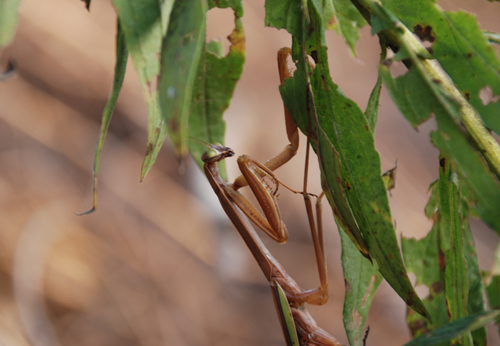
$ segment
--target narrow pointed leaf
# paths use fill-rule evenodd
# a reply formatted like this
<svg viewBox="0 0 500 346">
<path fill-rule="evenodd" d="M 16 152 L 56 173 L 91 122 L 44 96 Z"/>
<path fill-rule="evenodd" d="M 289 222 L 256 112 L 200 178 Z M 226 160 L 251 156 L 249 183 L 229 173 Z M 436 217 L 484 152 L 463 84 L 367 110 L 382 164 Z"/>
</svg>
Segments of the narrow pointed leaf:
<svg viewBox="0 0 500 346">
<path fill-rule="evenodd" d="M 313 133 L 306 127 L 314 124 L 315 118 L 307 120 L 307 115 L 314 117 L 311 106 L 306 107 L 306 112 L 291 109 L 294 105 L 293 98 L 285 92 L 284 101 L 299 127 L 312 138 L 320 138 L 322 131 L 324 131 L 334 149 L 338 152 L 341 164 L 341 181 L 337 180 L 345 191 L 350 209 L 362 234 L 363 239 L 367 243 L 371 256 L 376 259 L 383 276 L 407 304 L 423 315 L 428 316 L 425 308 L 415 292 L 405 270 L 395 234 L 380 166 L 380 158 L 374 147 L 373 133 L 363 113 L 355 103 L 345 97 L 331 80 L 328 68 L 326 50 L 323 44 L 322 23 L 321 7 L 318 1 L 309 1 L 309 10 L 312 30 L 311 37 L 307 43 L 307 53 L 315 58 L 316 66 L 311 77 L 311 85 L 319 123 L 321 130 Z M 331 159 L 318 152 L 320 165 Z M 298 66 L 299 70 L 307 68 Z M 308 86 L 302 86 L 303 91 Z"/>
<path fill-rule="evenodd" d="M 445 252 L 445 294 L 451 322 L 467 316 L 468 290 L 469 292 L 468 281 L 467 263 L 464 254 L 464 244 L 462 224 L 459 213 L 459 188 L 457 178 L 451 169 L 450 164 L 445 158 L 440 158 L 439 189 L 440 213 L 443 218 L 442 231 L 449 234 L 451 245 Z M 472 338 L 470 334 L 465 333 L 461 340 L 464 345 L 472 346 Z"/>
<path fill-rule="evenodd" d="M 375 133 L 375 128 L 377 123 L 380 97 L 382 85 L 382 78 L 379 73 L 376 83 L 370 95 L 368 102 L 367 107 L 364 113 L 370 127 L 373 133 Z"/>
<path fill-rule="evenodd" d="M 99 137 L 97 143 L 94 157 L 93 174 L 93 206 L 89 211 L 79 214 L 81 215 L 91 213 L 97 208 L 97 187 L 100 157 L 102 149 L 117 100 L 123 84 L 127 65 L 128 55 L 128 51 L 126 45 L 125 38 L 119 22 L 117 24 L 116 49 L 116 58 L 114 76 L 111 92 L 103 112 Z"/>
<path fill-rule="evenodd" d="M 448 342 L 464 334 L 485 326 L 493 322 L 500 317 L 500 310 L 494 310 L 492 311 L 488 311 L 465 317 L 459 320 L 455 321 L 417 338 L 404 345 L 407 346 L 431 346 L 440 345 L 443 343 Z"/>
<path fill-rule="evenodd" d="M 475 314 L 481 312 L 486 311 L 486 306 L 485 295 L 486 289 L 483 282 L 480 268 L 479 267 L 478 258 L 476 248 L 468 220 L 464 220 L 463 229 L 464 227 L 464 244 L 465 250 L 464 252 L 467 263 L 469 288 L 468 297 L 468 303 L 467 310 L 468 314 Z M 472 336 L 475 346 L 487 346 L 487 331 L 485 327 L 481 327 L 472 332 Z M 498 308 L 491 306 L 493 310 Z M 500 296 L 500 289 L 498 293 Z"/>
<path fill-rule="evenodd" d="M 487 291 L 489 303 L 491 307 L 492 308 L 496 309 L 500 309 L 500 294 L 499 296 L 500 288 L 500 275 L 497 275 L 493 276 L 491 281 L 487 288 Z"/>
<path fill-rule="evenodd" d="M 125 37 L 125 40 L 142 87 L 143 93 L 148 109 L 148 140 L 146 152 L 141 171 L 141 180 L 143 180 L 153 164 L 166 136 L 166 125 L 160 111 L 158 89 L 158 81 L 160 73 L 160 56 L 163 33 L 163 27 L 167 25 L 166 16 L 173 5 L 174 0 L 167 0 L 160 3 L 156 0 L 135 1 L 131 0 L 113 0 Z"/>
<path fill-rule="evenodd" d="M 208 7 L 206 0 L 185 0 L 176 2 L 173 7 L 167 33 L 162 45 L 161 60 L 161 76 L 159 84 L 160 101 L 162 113 L 167 123 L 169 136 L 179 157 L 187 156 L 187 120 L 191 110 L 194 84 L 198 70 L 198 66 L 205 42 L 206 14 Z"/>
<path fill-rule="evenodd" d="M 382 281 L 382 277 L 378 270 L 377 265 L 371 263 L 364 258 L 347 236 L 346 232 L 341 231 L 340 234 L 342 246 L 342 253 L 341 255 L 345 286 L 345 295 L 343 309 L 343 320 L 344 326 L 349 342 L 350 346 L 362 346 L 365 332 L 365 325 L 368 314 L 373 298 L 378 287 Z M 339 228 L 342 226 L 337 224 Z"/>
<path fill-rule="evenodd" d="M 426 237 L 419 240 L 402 237 L 401 244 L 407 270 L 415 274 L 417 281 L 417 285 L 424 285 L 428 287 L 430 293 L 422 300 L 432 318 L 432 324 L 424 318 L 408 308 L 407 313 L 407 323 L 413 337 L 417 337 L 448 323 L 449 321 L 446 304 L 444 288 L 445 284 L 444 279 L 444 254 L 440 246 L 440 217 L 436 216 L 436 221 L 433 227 Z"/>
<path fill-rule="evenodd" d="M 344 188 L 342 174 L 340 157 L 337 151 L 328 138 L 325 132 L 320 128 L 314 119 L 308 124 L 307 114 L 309 109 L 305 96 L 307 93 L 307 84 L 306 67 L 307 63 L 303 57 L 299 58 L 298 68 L 293 77 L 286 80 L 284 84 L 280 89 L 284 104 L 287 108 L 297 124 L 304 133 L 310 133 L 309 137 L 312 145 L 319 157 L 319 164 L 323 189 L 334 214 L 336 221 L 347 234 L 358 249 L 366 258 L 370 258 L 369 251 L 350 208 Z"/>
<path fill-rule="evenodd" d="M 273 291 L 273 296 L 275 303 L 276 308 L 278 313 L 284 336 L 287 346 L 300 346 L 300 343 L 297 334 L 294 320 L 291 309 L 289 304 L 285 293 L 282 287 L 275 281 L 271 287 Z"/>
<path fill-rule="evenodd" d="M 493 309 L 500 309 L 500 244 L 497 248 L 495 255 L 495 261 L 493 267 L 491 271 L 491 276 L 490 281 L 487 287 L 487 295 L 489 306 Z M 496 322 L 499 334 L 500 336 L 500 319 Z"/>
</svg>

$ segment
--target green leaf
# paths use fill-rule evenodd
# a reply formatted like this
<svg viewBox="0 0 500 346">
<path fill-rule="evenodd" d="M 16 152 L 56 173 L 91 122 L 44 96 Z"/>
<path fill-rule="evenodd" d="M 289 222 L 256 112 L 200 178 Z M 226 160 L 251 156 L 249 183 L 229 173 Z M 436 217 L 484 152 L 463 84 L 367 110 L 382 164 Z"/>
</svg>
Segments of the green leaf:
<svg viewBox="0 0 500 346">
<path fill-rule="evenodd" d="M 437 210 L 439 203 L 439 191 L 436 187 L 439 181 L 438 179 L 430 184 L 428 191 L 431 191 L 431 195 L 425 208 L 425 215 L 430 219 L 432 218 L 434 214 Z"/>
<path fill-rule="evenodd" d="M 308 64 L 302 55 L 301 56 L 293 77 L 286 80 L 284 84 L 280 89 L 284 104 L 302 131 L 306 133 L 311 133 L 310 139 L 312 145 L 319 157 L 319 164 L 323 189 L 331 207 L 337 223 L 341 225 L 342 229 L 347 233 L 351 240 L 365 257 L 370 258 L 369 251 L 349 206 L 342 182 L 342 174 L 339 154 L 328 139 L 324 131 L 313 121 L 308 125 L 308 120 L 307 115 L 309 107 L 305 96 L 307 93 L 307 78 L 305 70 Z"/>
<path fill-rule="evenodd" d="M 326 49 L 323 45 L 322 22 L 321 8 L 316 1 L 309 1 L 309 10 L 312 22 L 308 28 L 312 33 L 312 37 L 307 43 L 307 52 L 303 52 L 306 45 L 304 41 L 301 47 L 302 55 L 298 57 L 299 63 L 293 79 L 297 78 L 297 72 L 306 70 L 305 62 L 305 53 L 315 57 L 316 65 L 311 80 L 312 94 L 314 98 L 314 105 L 309 105 L 304 109 L 297 107 L 308 86 L 300 85 L 300 81 L 294 86 L 296 93 L 292 90 L 292 82 L 281 89 L 285 104 L 301 129 L 309 138 L 321 140 L 323 130 L 331 144 L 338 153 L 341 164 L 341 179 L 333 178 L 346 194 L 350 209 L 346 213 L 354 217 L 373 258 L 375 258 L 383 276 L 407 304 L 423 315 L 428 316 L 424 306 L 416 294 L 407 276 L 399 249 L 381 171 L 379 154 L 375 151 L 373 134 L 363 113 L 355 103 L 342 95 L 331 79 L 328 68 Z M 321 167 L 327 162 L 332 162 L 332 156 L 323 156 L 322 150 L 317 150 Z M 314 126 L 318 120 L 321 130 L 314 131 Z M 324 190 L 328 198 L 329 188 L 334 190 L 335 186 L 329 186 Z M 336 216 L 337 204 L 332 202 L 332 208 Z M 324 175 L 335 173 L 335 170 L 327 170 Z M 326 177 L 322 175 L 323 186 L 327 182 Z M 317 105 L 316 113 L 313 106 Z"/>
<path fill-rule="evenodd" d="M 426 237 L 420 240 L 402 237 L 401 244 L 403 254 L 407 270 L 414 273 L 417 279 L 417 285 L 424 285 L 428 287 L 429 291 L 428 296 L 423 299 L 423 303 L 429 312 L 432 318 L 432 324 L 421 316 L 409 309 L 407 311 L 407 323 L 413 337 L 417 337 L 446 324 L 449 322 L 444 291 L 444 254 L 440 247 L 440 215 L 437 219 L 433 227 Z"/>
<path fill-rule="evenodd" d="M 421 336 L 404 345 L 407 346 L 432 346 L 441 344 L 452 340 L 464 334 L 474 330 L 488 325 L 500 317 L 500 311 L 494 310 L 476 314 L 462 318 Z"/>
<path fill-rule="evenodd" d="M 277 281 L 273 281 L 271 287 L 273 291 L 273 296 L 280 320 L 287 346 L 300 346 L 299 340 L 296 332 L 295 323 L 290 306 L 285 293 L 283 289 Z"/>
<path fill-rule="evenodd" d="M 487 288 L 488 299 L 490 304 L 491 308 L 496 309 L 500 309 L 500 275 L 497 275 L 493 276 L 491 281 Z"/>
<path fill-rule="evenodd" d="M 324 30 L 336 29 L 337 33 L 342 36 L 348 45 L 353 55 L 356 55 L 355 48 L 360 35 L 359 30 L 367 23 L 350 0 L 326 0 L 319 3 L 317 7 L 322 17 L 322 28 L 321 32 L 323 45 L 325 44 L 324 37 Z M 301 2 L 289 0 L 266 0 L 265 8 L 266 12 L 265 24 L 279 29 L 285 29 L 296 38 L 300 38 L 303 34 L 301 21 L 308 11 L 307 7 L 301 6 Z"/>
<path fill-rule="evenodd" d="M 457 309 L 466 315 L 485 311 L 484 288 L 478 264 L 476 252 L 468 221 L 469 215 L 469 206 L 466 198 L 460 193 L 461 200 L 452 203 L 453 189 L 457 195 L 456 179 L 449 179 L 450 175 L 445 173 L 445 169 L 449 170 L 449 164 L 443 159 L 439 180 L 431 184 L 432 191 L 426 210 L 426 215 L 433 218 L 435 222 L 431 231 L 423 240 L 408 239 L 403 237 L 402 242 L 403 254 L 408 271 L 413 272 L 417 278 L 417 284 L 426 285 L 429 289 L 429 295 L 423 300 L 426 307 L 430 313 L 433 321 L 432 325 L 409 310 L 407 316 L 407 321 L 413 336 L 417 337 L 438 327 L 445 325 L 449 320 L 448 312 L 457 315 Z M 479 328 L 472 333 L 474 345 L 486 345 L 486 328 Z M 459 236 L 451 234 L 452 229 L 449 219 L 454 214 L 453 209 L 458 207 L 459 221 L 462 225 L 454 231 L 460 231 Z M 439 191 L 443 195 L 444 202 L 440 203 Z M 451 301 L 445 302 L 445 286 L 447 290 L 446 297 Z M 443 216 L 442 212 L 448 215 L 448 219 Z M 458 259 L 459 264 L 452 261 Z M 455 291 L 461 288 L 461 292 Z"/>
<path fill-rule="evenodd" d="M 302 3 L 294 0 L 266 0 L 265 5 L 265 9 L 266 13 L 265 18 L 265 25 L 274 27 L 278 29 L 285 29 L 292 35 L 295 37 L 302 37 Z"/>
<path fill-rule="evenodd" d="M 469 287 L 468 298 L 468 303 L 467 310 L 468 314 L 475 314 L 486 310 L 486 303 L 484 298 L 485 294 L 485 289 L 481 273 L 479 266 L 476 248 L 472 234 L 470 229 L 468 220 L 463 220 L 464 236 L 464 254 L 467 261 Z M 487 333 L 486 328 L 482 327 L 475 330 L 472 334 L 475 346 L 483 345 L 487 345 Z M 492 309 L 496 309 L 496 307 L 491 306 Z"/>
<path fill-rule="evenodd" d="M 474 15 L 463 11 L 453 12 L 446 12 L 433 2 L 426 0 L 407 1 L 391 0 L 383 0 L 384 6 L 395 14 L 407 27 L 418 35 L 424 41 L 432 43 L 431 50 L 433 55 L 439 62 L 442 67 L 453 80 L 460 91 L 481 115 L 488 127 L 500 134 L 500 102 L 496 101 L 485 105 L 480 98 L 480 90 L 489 86 L 495 95 L 500 95 L 500 62 L 496 52 L 487 40 L 480 28 Z"/>
<path fill-rule="evenodd" d="M 440 212 L 443 218 L 442 231 L 449 233 L 450 237 L 451 245 L 445 252 L 445 292 L 448 309 L 451 322 L 467 316 L 468 291 L 469 293 L 468 280 L 467 263 L 464 254 L 464 244 L 462 223 L 459 213 L 459 190 L 458 183 L 455 173 L 451 170 L 450 163 L 444 158 L 440 158 L 440 176 L 438 186 L 439 190 L 440 208 Z M 464 345 L 472 345 L 472 338 L 470 334 L 464 334 L 462 341 Z"/>
<path fill-rule="evenodd" d="M 167 16 L 173 6 L 174 0 L 161 1 L 161 7 L 157 0 L 134 1 L 130 0 L 113 0 L 121 26 L 125 35 L 125 40 L 140 81 L 148 110 L 148 142 L 141 172 L 141 180 L 143 180 L 153 164 L 166 136 L 166 124 L 160 110 L 158 88 L 158 81 L 160 73 L 160 56 L 164 27 L 168 25 Z"/>
<path fill-rule="evenodd" d="M 452 164 L 452 168 L 459 174 L 461 180 L 473 191 L 476 202 L 474 206 L 475 210 L 485 222 L 498 232 L 500 232 L 500 220 L 495 216 L 495 212 L 500 204 L 500 184 L 490 171 L 488 167 L 470 141 L 463 132 L 458 118 L 460 109 L 458 105 L 450 95 L 440 87 L 441 82 L 433 79 L 426 72 L 418 58 L 413 55 L 414 65 L 408 73 L 395 79 L 391 75 L 390 66 L 387 62 L 380 65 L 381 74 L 387 87 L 393 99 L 404 116 L 414 125 L 419 124 L 427 119 L 432 112 L 435 116 L 438 124 L 438 130 L 431 134 L 434 143 Z"/>
<path fill-rule="evenodd" d="M 327 63 L 326 49 L 320 46 L 317 40 L 318 63 L 312 76 L 311 81 L 317 104 L 322 106 L 318 109 L 318 117 L 321 126 L 341 157 L 343 180 L 350 206 L 370 251 L 371 256 L 376 259 L 383 276 L 407 304 L 423 315 L 427 315 L 424 306 L 416 294 L 407 276 L 400 253 L 389 207 L 380 165 L 380 157 L 375 149 L 373 134 L 363 113 L 355 103 L 339 93 L 338 88 L 331 80 Z"/>
<path fill-rule="evenodd" d="M 352 54 L 356 57 L 356 44 L 360 36 L 359 32 L 366 22 L 362 15 L 358 11 L 351 1 L 347 0 L 331 0 L 334 10 L 334 14 L 337 21 L 336 30 L 337 28 L 337 33 L 343 37 L 348 45 Z M 333 25 L 332 24 L 334 18 L 328 19 L 328 16 L 324 16 L 323 20 L 326 29 L 331 29 Z M 329 4 L 330 0 L 325 2 Z"/>
<path fill-rule="evenodd" d="M 94 211 L 97 206 L 97 187 L 100 157 L 101 151 L 105 140 L 116 103 L 122 87 L 127 65 L 128 55 L 128 51 L 125 42 L 125 38 L 119 21 L 117 24 L 116 49 L 116 58 L 114 76 L 111 92 L 103 112 L 99 137 L 97 143 L 94 157 L 93 174 L 93 206 L 89 211 L 78 214 L 81 215 L 88 214 Z"/>
<path fill-rule="evenodd" d="M 347 236 L 346 233 L 341 231 L 340 234 L 342 246 L 342 252 L 341 257 L 346 289 L 343 308 L 343 321 L 350 346 L 361 346 L 363 343 L 365 325 L 368 313 L 375 293 L 383 278 L 378 271 L 377 265 L 371 263 L 364 258 Z M 341 225 L 337 223 L 337 226 L 341 229 Z"/>
<path fill-rule="evenodd" d="M 379 106 L 379 103 L 382 85 L 382 78 L 379 73 L 376 83 L 370 95 L 368 102 L 367 107 L 364 113 L 370 127 L 373 133 L 375 133 L 375 129 L 377 122 Z"/>
<path fill-rule="evenodd" d="M 492 309 L 500 309 L 500 244 L 497 248 L 495 255 L 495 261 L 491 273 L 491 280 L 486 290 L 489 304 Z M 499 334 L 500 334 L 500 320 L 497 322 Z"/>
<path fill-rule="evenodd" d="M 187 153 L 187 123 L 192 104 L 193 91 L 200 60 L 205 43 L 206 15 L 208 8 L 206 0 L 185 0 L 183 1 L 176 1 L 171 14 L 168 30 L 162 45 L 161 60 L 161 77 L 159 83 L 160 102 L 162 113 L 168 125 L 169 136 L 179 157 L 184 157 Z"/>
<path fill-rule="evenodd" d="M 21 1 L 19 0 L 2 0 L 0 3 L 0 48 L 5 46 L 10 43 L 10 42 L 14 36 L 18 20 L 18 7 Z"/>
<path fill-rule="evenodd" d="M 394 51 L 399 53 L 392 60 L 405 59 L 406 66 L 418 69 L 429 89 L 433 92 L 442 93 L 441 102 L 446 97 L 454 100 L 459 109 L 457 123 L 465 128 L 478 150 L 487 162 L 492 172 L 500 179 L 500 145 L 493 137 L 476 110 L 466 99 L 462 93 L 456 88 L 455 84 L 436 61 L 432 57 L 415 35 L 410 32 L 399 19 L 377 1 L 371 0 L 351 0 L 357 4 L 358 8 L 362 8 L 365 16 L 371 15 L 372 23 L 379 22 L 378 29 L 389 29 L 379 32 L 380 38 Z M 428 35 L 428 27 L 417 26 L 419 36 Z M 446 108 L 451 103 L 443 102 L 442 106 Z M 427 112 L 422 120 L 428 117 Z"/>
<path fill-rule="evenodd" d="M 222 44 L 213 42 L 208 43 L 201 56 L 193 94 L 191 113 L 189 117 L 189 130 L 191 135 L 196 138 L 208 143 L 224 143 L 225 123 L 222 117 L 224 112 L 228 108 L 237 82 L 241 75 L 245 59 L 245 39 L 241 19 L 235 16 L 235 27 L 229 38 L 231 44 L 229 53 L 225 57 L 219 56 L 223 53 Z M 189 148 L 192 155 L 202 168 L 201 154 L 207 149 L 198 143 L 189 142 Z M 221 169 L 221 175 L 225 180 L 225 172 L 222 165 Z"/>
</svg>

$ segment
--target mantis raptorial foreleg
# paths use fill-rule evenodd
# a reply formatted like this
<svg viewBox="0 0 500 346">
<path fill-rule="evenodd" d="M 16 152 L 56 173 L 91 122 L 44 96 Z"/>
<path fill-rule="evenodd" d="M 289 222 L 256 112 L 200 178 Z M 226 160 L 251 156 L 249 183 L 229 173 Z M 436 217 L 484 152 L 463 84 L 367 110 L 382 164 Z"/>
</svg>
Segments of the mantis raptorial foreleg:
<svg viewBox="0 0 500 346">
<path fill-rule="evenodd" d="M 284 107 L 285 123 L 287 136 L 290 143 L 286 146 L 282 152 L 263 164 L 270 170 L 273 171 L 286 163 L 296 155 L 299 145 L 299 135 L 298 128 L 286 107 Z M 291 54 L 291 48 L 285 47 L 278 51 L 278 66 L 280 79 L 280 83 L 282 86 L 286 78 L 291 78 L 291 72 L 286 61 Z M 243 174 L 236 179 L 232 185 L 235 190 L 248 185 Z"/>
</svg>

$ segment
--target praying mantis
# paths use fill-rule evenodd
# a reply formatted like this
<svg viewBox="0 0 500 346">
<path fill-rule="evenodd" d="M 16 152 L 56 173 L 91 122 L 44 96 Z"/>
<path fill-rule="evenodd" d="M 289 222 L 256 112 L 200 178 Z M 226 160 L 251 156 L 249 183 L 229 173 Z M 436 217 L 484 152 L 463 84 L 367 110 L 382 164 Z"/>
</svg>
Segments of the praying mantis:
<svg viewBox="0 0 500 346">
<path fill-rule="evenodd" d="M 306 192 L 309 149 L 306 153 L 306 163 L 303 192 L 312 236 L 320 280 L 320 286 L 309 290 L 302 289 L 286 272 L 284 268 L 270 253 L 251 224 L 249 218 L 269 236 L 279 243 L 284 243 L 288 238 L 286 227 L 281 219 L 277 203 L 277 192 L 280 185 L 295 193 L 300 193 L 283 184 L 272 171 L 287 162 L 297 153 L 299 141 L 297 126 L 285 107 L 285 116 L 287 133 L 290 143 L 283 152 L 263 165 L 244 155 L 239 157 L 237 161 L 243 175 L 239 177 L 231 184 L 222 179 L 217 166 L 218 162 L 235 154 L 233 150 L 218 144 L 205 144 L 208 148 L 202 156 L 205 174 L 212 188 L 218 197 L 222 207 L 245 242 L 272 288 L 273 296 L 287 346 L 303 346 L 307 345 L 328 346 L 342 346 L 335 338 L 319 327 L 304 306 L 305 303 L 316 305 L 326 304 L 328 297 L 328 284 L 321 218 L 320 195 L 317 205 L 317 228 L 313 215 L 311 199 L 312 194 Z M 281 83 L 290 75 L 286 61 L 291 52 L 289 48 L 283 48 L 278 53 L 278 61 Z M 265 219 L 246 198 L 236 190 L 249 184 L 264 213 Z M 263 179 L 268 178 L 276 186 L 273 190 Z"/>
</svg>

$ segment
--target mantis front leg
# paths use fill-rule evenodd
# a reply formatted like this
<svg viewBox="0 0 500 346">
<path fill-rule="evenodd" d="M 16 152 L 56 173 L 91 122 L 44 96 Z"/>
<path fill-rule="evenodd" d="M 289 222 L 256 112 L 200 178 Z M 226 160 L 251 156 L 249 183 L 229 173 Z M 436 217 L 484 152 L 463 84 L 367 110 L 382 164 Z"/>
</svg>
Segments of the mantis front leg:
<svg viewBox="0 0 500 346">
<path fill-rule="evenodd" d="M 299 134 L 298 127 L 286 107 L 284 107 L 285 123 L 287 136 L 290 143 L 286 146 L 282 152 L 263 164 L 271 171 L 273 171 L 287 163 L 292 158 L 296 155 L 299 145 Z M 282 85 L 286 79 L 291 77 L 291 72 L 286 61 L 291 54 L 291 48 L 285 47 L 278 51 L 278 65 L 280 80 L 280 85 Z M 242 175 L 235 179 L 232 185 L 235 190 L 237 190 L 248 185 L 244 175 Z"/>
</svg>

